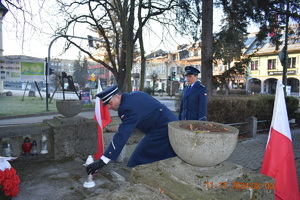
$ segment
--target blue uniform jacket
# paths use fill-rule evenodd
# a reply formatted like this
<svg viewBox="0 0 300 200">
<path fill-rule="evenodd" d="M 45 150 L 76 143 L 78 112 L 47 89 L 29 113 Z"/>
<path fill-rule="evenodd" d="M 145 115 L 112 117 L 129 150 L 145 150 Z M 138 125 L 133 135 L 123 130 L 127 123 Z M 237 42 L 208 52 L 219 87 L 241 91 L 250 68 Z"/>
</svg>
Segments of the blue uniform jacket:
<svg viewBox="0 0 300 200">
<path fill-rule="evenodd" d="M 135 128 L 136 128 L 142 131 L 146 134 L 137 146 L 127 164 L 129 167 L 133 167 L 137 165 L 148 163 L 176 156 L 170 144 L 168 136 L 168 122 L 179 120 L 178 119 L 175 114 L 164 105 L 157 100 L 146 93 L 138 91 L 128 93 L 123 93 L 121 99 L 121 103 L 118 109 L 118 114 L 122 122 L 120 125 L 104 155 L 105 156 L 113 160 L 117 159 L 121 151 Z"/>
<path fill-rule="evenodd" d="M 187 87 L 183 90 L 181 104 L 179 114 L 178 116 L 179 120 L 199 120 L 204 121 L 206 120 L 207 108 L 207 96 L 206 87 L 201 84 L 197 81 L 198 82 L 195 82 L 193 86 L 187 92 Z"/>
</svg>

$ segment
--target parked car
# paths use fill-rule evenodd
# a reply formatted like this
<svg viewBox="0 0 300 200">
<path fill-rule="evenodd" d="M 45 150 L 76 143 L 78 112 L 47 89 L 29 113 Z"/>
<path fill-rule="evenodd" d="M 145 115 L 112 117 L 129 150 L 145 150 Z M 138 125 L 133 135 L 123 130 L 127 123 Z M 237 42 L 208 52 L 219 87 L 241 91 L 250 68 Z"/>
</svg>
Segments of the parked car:
<svg viewBox="0 0 300 200">
<path fill-rule="evenodd" d="M 51 86 L 49 87 L 48 88 L 49 92 L 53 92 L 55 89 L 55 88 Z M 44 88 L 42 88 L 41 91 L 46 92 L 46 87 Z"/>
</svg>

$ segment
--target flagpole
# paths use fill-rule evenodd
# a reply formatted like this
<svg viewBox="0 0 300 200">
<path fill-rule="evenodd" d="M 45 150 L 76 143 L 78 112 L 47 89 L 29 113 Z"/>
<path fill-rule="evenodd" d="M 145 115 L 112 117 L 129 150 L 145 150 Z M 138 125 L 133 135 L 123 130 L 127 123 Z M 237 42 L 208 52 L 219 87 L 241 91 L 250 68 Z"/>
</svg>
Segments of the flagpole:
<svg viewBox="0 0 300 200">
<path fill-rule="evenodd" d="M 285 86 L 287 86 L 287 68 L 289 64 L 288 61 L 288 51 L 287 53 L 288 45 L 288 32 L 289 16 L 289 0 L 287 0 L 287 4 L 286 7 L 287 5 L 286 14 L 286 21 L 285 36 L 284 53 L 284 59 L 283 72 L 282 81 Z M 287 94 L 286 91 L 286 87 L 284 87 L 284 96 L 288 95 Z"/>
<path fill-rule="evenodd" d="M 94 120 L 97 121 L 98 125 L 97 124 L 98 140 L 98 149 L 97 153 L 94 154 L 94 158 L 97 160 L 103 155 L 104 151 L 104 145 L 103 132 L 103 128 L 107 125 L 112 121 L 110 115 L 109 111 L 106 105 L 104 108 L 101 101 L 98 96 L 97 98 L 96 96 L 95 109 Z M 101 83 L 99 79 L 98 80 L 98 86 L 97 93 L 100 93 L 102 90 Z"/>
</svg>

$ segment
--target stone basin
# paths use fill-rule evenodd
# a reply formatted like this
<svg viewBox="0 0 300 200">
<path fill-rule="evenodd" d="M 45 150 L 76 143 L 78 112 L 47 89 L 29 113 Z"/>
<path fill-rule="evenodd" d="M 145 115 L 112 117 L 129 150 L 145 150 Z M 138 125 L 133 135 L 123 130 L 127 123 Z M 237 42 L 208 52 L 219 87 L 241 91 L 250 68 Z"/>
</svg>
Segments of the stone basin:
<svg viewBox="0 0 300 200">
<path fill-rule="evenodd" d="M 170 142 L 172 147 L 179 158 L 188 163 L 195 166 L 203 167 L 207 167 L 216 165 L 226 160 L 231 154 L 234 150 L 237 143 L 239 130 L 234 127 L 214 122 L 205 121 L 189 120 L 184 121 L 173 121 L 168 124 L 168 133 Z M 224 131 L 219 132 L 213 130 L 208 132 L 199 130 L 197 131 L 188 130 L 185 126 L 190 126 L 191 123 L 194 127 L 198 124 L 199 126 L 204 125 L 213 125 L 224 128 Z"/>
<path fill-rule="evenodd" d="M 81 111 L 83 107 L 83 101 L 81 100 L 71 99 L 67 99 L 65 100 L 57 100 L 56 102 L 56 106 L 59 113 L 66 117 L 73 117 L 79 114 Z"/>
</svg>

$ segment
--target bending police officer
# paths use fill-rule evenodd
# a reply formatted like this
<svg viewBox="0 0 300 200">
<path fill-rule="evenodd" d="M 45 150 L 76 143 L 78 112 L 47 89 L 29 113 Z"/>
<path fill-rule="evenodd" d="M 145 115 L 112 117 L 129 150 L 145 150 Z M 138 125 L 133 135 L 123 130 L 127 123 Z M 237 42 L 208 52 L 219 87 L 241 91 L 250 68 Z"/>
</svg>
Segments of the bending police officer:
<svg viewBox="0 0 300 200">
<path fill-rule="evenodd" d="M 118 88 L 118 85 L 114 85 L 96 95 L 102 100 L 104 106 L 108 106 L 110 110 L 118 111 L 118 115 L 122 122 L 105 152 L 101 158 L 87 166 L 87 173 L 92 174 L 111 160 L 116 160 L 121 152 L 134 129 L 137 128 L 146 134 L 138 144 L 131 156 L 126 166 L 132 167 L 165 159 L 176 156 L 176 155 L 171 146 L 168 135 L 168 122 L 179 120 L 178 119 L 175 114 L 164 105 L 154 98 L 144 92 L 136 91 L 129 93 L 121 93 Z"/>
</svg>

